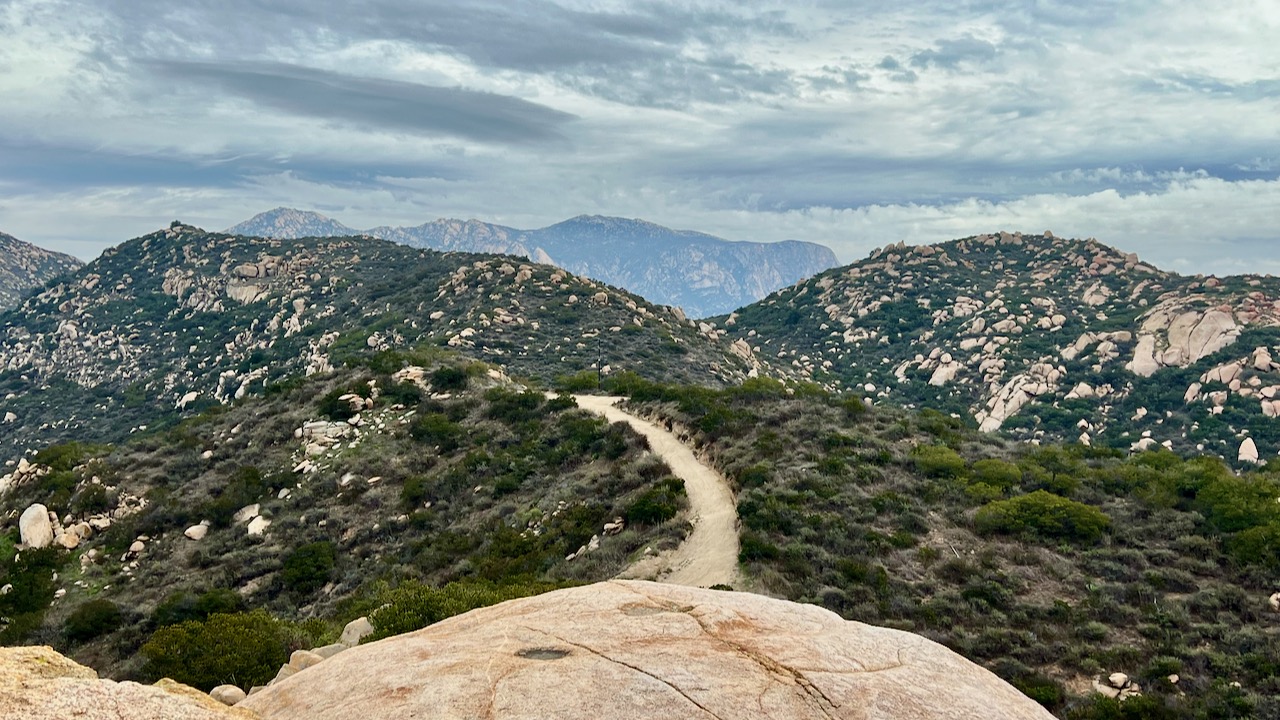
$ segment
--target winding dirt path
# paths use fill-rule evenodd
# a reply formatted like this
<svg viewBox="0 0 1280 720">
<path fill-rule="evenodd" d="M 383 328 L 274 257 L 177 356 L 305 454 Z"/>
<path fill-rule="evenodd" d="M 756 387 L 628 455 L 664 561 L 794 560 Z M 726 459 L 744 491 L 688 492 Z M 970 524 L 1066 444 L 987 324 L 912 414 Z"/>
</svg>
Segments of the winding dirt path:
<svg viewBox="0 0 1280 720">
<path fill-rule="evenodd" d="M 728 484 L 720 474 L 697 459 L 693 452 L 669 430 L 616 407 L 621 397 L 574 395 L 579 407 L 603 416 L 611 422 L 625 422 L 647 439 L 652 451 L 667 463 L 675 476 L 683 480 L 691 508 L 693 531 L 677 549 L 638 561 L 622 573 L 621 577 L 651 579 L 678 585 L 705 587 L 717 584 L 738 586 L 741 582 L 738 570 L 739 540 L 737 526 L 736 504 Z"/>
</svg>

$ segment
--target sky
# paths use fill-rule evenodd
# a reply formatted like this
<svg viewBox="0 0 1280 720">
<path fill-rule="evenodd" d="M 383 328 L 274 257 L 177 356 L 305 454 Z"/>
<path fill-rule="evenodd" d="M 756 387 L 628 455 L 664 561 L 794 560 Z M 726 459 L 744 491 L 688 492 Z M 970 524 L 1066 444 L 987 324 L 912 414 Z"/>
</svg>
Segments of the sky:
<svg viewBox="0 0 1280 720">
<path fill-rule="evenodd" d="M 176 220 L 219 230 L 277 205 L 316 210 L 354 227 L 419 224 L 441 217 L 473 218 L 524 228 L 542 227 L 581 213 L 634 217 L 738 240 L 802 239 L 826 244 L 848 263 L 889 242 L 932 243 L 1001 229 L 1095 238 L 1181 273 L 1280 272 L 1280 8 L 1276 0 L 1023 0 L 701 2 L 367 0 L 356 4 L 298 0 L 0 0 L 0 231 L 84 258 Z"/>
</svg>

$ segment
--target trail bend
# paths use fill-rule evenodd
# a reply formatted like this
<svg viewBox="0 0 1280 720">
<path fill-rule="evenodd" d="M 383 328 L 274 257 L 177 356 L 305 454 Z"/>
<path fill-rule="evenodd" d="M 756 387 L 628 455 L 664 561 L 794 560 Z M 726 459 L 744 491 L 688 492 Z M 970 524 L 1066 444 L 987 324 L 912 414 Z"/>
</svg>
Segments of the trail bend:
<svg viewBox="0 0 1280 720">
<path fill-rule="evenodd" d="M 625 570 L 619 577 L 649 579 L 676 585 L 707 587 L 718 584 L 738 586 L 741 578 L 738 571 L 739 543 L 736 506 L 732 491 L 723 476 L 700 460 L 675 434 L 660 425 L 634 415 L 616 406 L 624 398 L 613 396 L 573 395 L 579 407 L 604 417 L 611 422 L 623 422 L 647 439 L 651 450 L 669 466 L 673 475 L 683 480 L 690 505 L 692 532 L 675 550 L 642 559 Z"/>
</svg>

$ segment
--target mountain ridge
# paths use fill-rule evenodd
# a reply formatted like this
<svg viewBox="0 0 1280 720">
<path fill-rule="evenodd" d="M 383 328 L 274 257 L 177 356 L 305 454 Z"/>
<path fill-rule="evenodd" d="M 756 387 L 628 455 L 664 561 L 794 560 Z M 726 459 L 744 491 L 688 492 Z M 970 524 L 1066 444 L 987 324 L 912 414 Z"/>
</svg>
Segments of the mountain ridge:
<svg viewBox="0 0 1280 720">
<path fill-rule="evenodd" d="M 109 249 L 92 263 L 0 316 L 0 453 L 11 452 L 37 439 L 46 442 L 79 434 L 86 440 L 113 441 L 135 428 L 232 401 L 293 375 L 326 372 L 357 351 L 411 349 L 422 344 L 464 350 L 519 374 L 544 380 L 584 370 L 604 374 L 625 370 L 715 385 L 743 378 L 756 366 L 749 352 L 708 336 L 676 308 L 656 306 L 630 293 L 559 269 L 506 256 L 448 253 L 413 248 L 370 237 L 281 240 L 216 234 L 179 223 Z"/>
<path fill-rule="evenodd" d="M 707 320 L 728 338 L 749 342 L 756 354 L 830 388 L 858 392 L 875 401 L 934 408 L 969 418 L 987 431 L 1003 429 L 1027 440 L 1041 436 L 1143 449 L 1160 445 L 1186 452 L 1211 452 L 1234 461 L 1257 462 L 1252 446 L 1264 447 L 1263 456 L 1280 450 L 1280 435 L 1269 420 L 1280 415 L 1280 368 L 1270 359 L 1280 352 L 1280 279 L 1260 276 L 1203 277 L 1172 274 L 1094 239 L 1064 239 L 1053 235 L 998 232 L 929 245 L 896 244 L 874 250 L 866 259 L 821 273 L 726 316 Z"/>
<path fill-rule="evenodd" d="M 81 267 L 84 263 L 70 255 L 47 250 L 4 233 L 0 231 L 0 312 L 13 307 L 28 292 L 43 285 L 53 278 Z"/>
<path fill-rule="evenodd" d="M 278 207 L 227 229 L 229 233 L 286 238 L 313 236 L 366 234 L 415 247 L 519 255 L 629 289 L 657 303 L 682 307 L 690 316 L 701 317 L 730 311 L 837 263 L 834 253 L 823 245 L 796 240 L 767 243 L 728 240 L 697 231 L 675 230 L 644 220 L 582 214 L 540 229 L 525 230 L 481 221 L 442 218 L 415 226 L 379 226 L 363 231 L 354 230 L 318 213 Z"/>
</svg>

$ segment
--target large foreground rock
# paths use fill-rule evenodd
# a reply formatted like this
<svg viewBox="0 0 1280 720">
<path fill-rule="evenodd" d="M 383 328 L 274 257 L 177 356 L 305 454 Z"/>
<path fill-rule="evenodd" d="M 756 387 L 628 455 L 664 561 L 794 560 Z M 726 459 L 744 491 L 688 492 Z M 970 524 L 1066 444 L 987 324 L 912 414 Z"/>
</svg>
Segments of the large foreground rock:
<svg viewBox="0 0 1280 720">
<path fill-rule="evenodd" d="M 189 720 L 255 720 L 258 716 L 246 710 L 226 707 L 195 689 L 166 680 L 151 686 L 130 682 L 99 680 L 94 671 L 77 664 L 48 647 L 0 648 L 0 720 Z"/>
<path fill-rule="evenodd" d="M 827 610 L 749 594 L 722 592 L 635 581 L 613 581 L 509 602 L 464 614 L 425 629 L 354 648 L 247 698 L 241 705 L 270 720 L 398 720 L 402 718 L 661 718 L 749 718 L 895 720 L 949 719 L 1048 720 L 1053 716 L 992 674 L 939 645 L 915 635 L 846 621 Z"/>
</svg>

